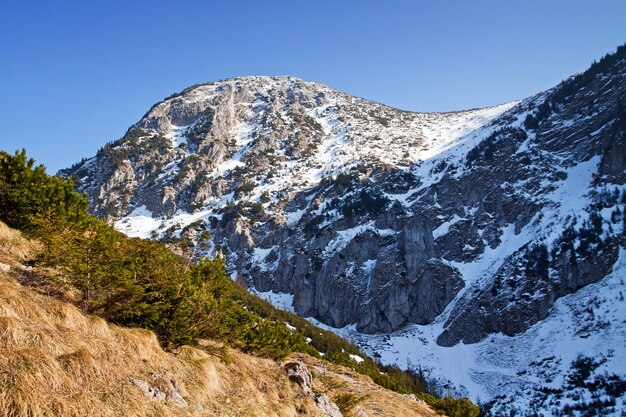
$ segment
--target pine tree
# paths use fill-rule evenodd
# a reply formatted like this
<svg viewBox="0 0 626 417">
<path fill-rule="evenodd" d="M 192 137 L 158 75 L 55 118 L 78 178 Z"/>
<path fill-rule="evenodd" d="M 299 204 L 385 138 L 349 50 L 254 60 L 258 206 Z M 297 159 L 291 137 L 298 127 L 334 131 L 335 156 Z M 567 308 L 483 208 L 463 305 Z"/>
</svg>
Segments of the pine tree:
<svg viewBox="0 0 626 417">
<path fill-rule="evenodd" d="M 33 232 L 37 227 L 38 221 L 64 220 L 70 222 L 79 222 L 87 217 L 88 200 L 83 196 L 74 192 L 72 181 L 48 176 L 43 165 L 35 166 L 33 158 L 28 158 L 24 149 L 12 155 L 0 151 L 0 219 L 9 225 L 26 232 Z"/>
</svg>

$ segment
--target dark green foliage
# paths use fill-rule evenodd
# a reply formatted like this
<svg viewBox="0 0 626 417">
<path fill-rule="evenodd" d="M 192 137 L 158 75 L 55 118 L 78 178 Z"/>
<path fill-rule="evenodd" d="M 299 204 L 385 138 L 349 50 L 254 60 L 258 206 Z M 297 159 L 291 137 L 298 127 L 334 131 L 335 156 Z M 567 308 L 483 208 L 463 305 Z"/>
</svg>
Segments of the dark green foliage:
<svg viewBox="0 0 626 417">
<path fill-rule="evenodd" d="M 552 266 L 559 258 L 568 257 L 573 267 L 577 265 L 579 258 L 588 258 L 606 249 L 614 238 L 611 234 L 613 227 L 623 221 L 626 217 L 620 208 L 619 204 L 624 204 L 624 194 L 616 186 L 613 190 L 607 189 L 594 192 L 593 198 L 594 202 L 588 207 L 589 217 L 578 226 L 576 220 L 565 229 L 560 237 L 553 242 L 551 250 Z M 604 209 L 612 209 L 610 220 L 604 220 L 600 213 Z M 605 227 L 609 231 L 608 236 L 604 231 Z"/>
<path fill-rule="evenodd" d="M 164 136 L 153 131 L 134 127 L 130 127 L 124 136 L 117 140 L 106 144 L 98 150 L 96 156 L 99 158 L 107 158 L 114 162 L 118 167 L 124 160 L 136 160 L 142 155 L 156 152 L 171 146 L 171 142 Z"/>
<path fill-rule="evenodd" d="M 105 223 L 91 218 L 83 228 L 60 227 L 56 224 L 42 225 L 39 233 L 45 248 L 38 260 L 40 264 L 61 268 L 65 271 L 63 275 L 70 285 L 80 290 L 82 296 L 78 303 L 89 313 L 99 315 L 114 323 L 126 326 L 143 327 L 155 331 L 163 343 L 175 345 L 193 343 L 196 338 L 214 332 L 219 318 L 219 309 L 230 284 L 221 258 L 200 260 L 197 264 L 189 264 L 162 245 L 149 241 L 128 238 L 118 233 Z"/>
<path fill-rule="evenodd" d="M 261 221 L 265 216 L 265 212 L 262 203 L 255 203 L 243 201 L 236 204 L 231 204 L 223 207 L 220 211 L 222 215 L 222 222 L 226 223 L 240 216 L 244 216 L 249 218 L 254 221 Z"/>
<path fill-rule="evenodd" d="M 532 130 L 537 129 L 538 125 L 538 121 L 537 120 L 532 114 L 528 114 L 524 121 L 524 127 L 527 129 Z"/>
<path fill-rule="evenodd" d="M 343 172 L 339 173 L 334 181 L 335 186 L 339 194 L 341 194 L 354 188 L 357 178 L 354 174 L 348 174 Z"/>
<path fill-rule="evenodd" d="M 184 227 L 181 231 L 181 236 L 188 236 L 190 232 L 194 231 L 195 232 L 201 232 L 204 228 L 204 224 L 206 223 L 202 220 L 198 220 L 196 221 L 191 223 Z M 207 232 L 202 232 L 201 234 L 205 233 L 209 233 Z"/>
<path fill-rule="evenodd" d="M 468 398 L 455 398 L 451 396 L 445 396 L 442 398 L 438 398 L 428 394 L 421 394 L 420 396 L 423 400 L 437 411 L 442 413 L 449 417 L 478 417 L 480 414 L 480 408 L 472 403 Z"/>
<path fill-rule="evenodd" d="M 213 125 L 214 113 L 213 109 L 209 108 L 200 113 L 196 121 L 192 127 L 187 131 L 188 142 L 192 145 L 192 149 L 197 149 L 197 147 L 209 134 Z"/>
<path fill-rule="evenodd" d="M 191 155 L 187 155 L 183 158 L 177 163 L 178 168 L 179 168 L 177 176 L 177 180 L 180 182 L 186 178 L 194 169 L 194 166 L 197 166 L 201 158 L 197 155 L 193 154 Z M 199 175 L 202 171 L 197 172 Z"/>
<path fill-rule="evenodd" d="M 107 143 L 97 151 L 96 155 L 98 158 L 110 156 L 111 152 L 112 143 L 110 142 Z"/>
<path fill-rule="evenodd" d="M 384 212 L 389 202 L 388 197 L 373 195 L 370 190 L 362 189 L 359 194 L 346 200 L 341 210 L 343 215 L 347 217 L 352 216 L 361 216 L 369 214 L 376 216 Z"/>
<path fill-rule="evenodd" d="M 533 278 L 548 281 L 549 277 L 550 260 L 547 246 L 544 244 L 537 244 L 530 248 L 526 255 L 526 266 L 527 276 Z"/>
<path fill-rule="evenodd" d="M 552 246 L 551 252 L 551 256 L 554 264 L 558 256 L 569 256 L 572 265 L 576 265 L 576 253 L 574 244 L 579 235 L 571 224 L 562 234 L 558 239 L 556 239 Z"/>
<path fill-rule="evenodd" d="M 237 196 L 241 196 L 243 194 L 247 194 L 254 190 L 255 186 L 257 185 L 252 182 L 247 181 L 241 184 L 237 190 L 236 194 Z"/>
<path fill-rule="evenodd" d="M 615 53 L 606 55 L 599 61 L 594 63 L 585 71 L 565 81 L 559 85 L 551 95 L 552 105 L 553 109 L 559 103 L 567 103 L 571 97 L 585 85 L 600 75 L 611 70 L 618 62 L 626 56 L 626 44 L 618 47 Z"/>
<path fill-rule="evenodd" d="M 306 224 L 305 223 L 304 230 L 305 234 L 310 235 L 317 231 L 319 225 L 321 225 L 325 219 L 325 216 L 321 215 L 317 215 L 310 219 Z"/>
<path fill-rule="evenodd" d="M 262 203 L 266 203 L 270 201 L 271 199 L 270 195 L 268 191 L 264 191 L 261 195 L 260 198 L 260 202 Z"/>
<path fill-rule="evenodd" d="M 626 132 L 626 106 L 623 101 L 619 101 L 617 111 L 617 115 L 614 128 L 619 132 L 624 133 Z"/>
<path fill-rule="evenodd" d="M 554 112 L 558 112 L 561 104 L 569 103 L 577 93 L 581 89 L 603 73 L 610 71 L 613 66 L 626 55 L 626 45 L 621 45 L 614 54 L 608 54 L 598 62 L 594 62 L 589 69 L 559 84 L 543 102 L 537 108 L 535 114 L 528 114 L 524 122 L 524 128 L 531 130 L 535 130 Z M 626 118 L 621 120 L 626 122 Z"/>
<path fill-rule="evenodd" d="M 494 412 L 492 403 L 481 406 L 487 415 L 499 416 L 508 415 L 531 416 L 540 416 L 539 410 L 550 410 L 550 415 L 557 416 L 574 416 L 597 417 L 616 414 L 616 399 L 622 397 L 626 391 L 626 380 L 615 374 L 610 374 L 605 371 L 597 372 L 598 367 L 606 362 L 606 357 L 594 358 L 579 356 L 571 364 L 570 370 L 565 378 L 563 388 L 554 388 L 547 386 L 541 386 L 532 392 L 527 392 L 531 397 L 529 403 L 533 405 L 533 410 L 521 410 L 509 404 L 508 414 L 502 414 L 502 409 L 498 412 Z"/>
<path fill-rule="evenodd" d="M 588 256 L 591 254 L 590 249 L 595 246 L 602 246 L 603 220 L 595 211 L 589 215 L 589 220 L 584 222 L 578 233 L 580 243 L 577 249 L 577 253 L 581 256 Z"/>
<path fill-rule="evenodd" d="M 33 158 L 27 158 L 25 150 L 17 151 L 13 155 L 0 151 L 0 219 L 11 226 L 32 233 L 37 226 L 38 219 L 44 219 L 49 221 L 60 220 L 75 222 L 79 222 L 85 218 L 88 201 L 85 197 L 74 192 L 74 185 L 72 180 L 48 176 L 43 165 L 36 166 Z"/>
<path fill-rule="evenodd" d="M 591 375 L 593 371 L 598 368 L 601 364 L 596 362 L 593 358 L 582 356 L 578 356 L 572 363 L 572 372 L 568 377 L 567 382 L 569 387 L 583 387 L 586 381 Z"/>
<path fill-rule="evenodd" d="M 72 172 L 76 171 L 79 168 L 83 166 L 83 164 L 88 160 L 85 158 L 81 158 L 81 160 L 80 161 L 73 164 L 72 165 L 67 171 Z"/>
<path fill-rule="evenodd" d="M 572 265 L 576 266 L 578 258 L 588 257 L 597 252 L 606 248 L 610 238 L 603 238 L 603 227 L 604 221 L 598 212 L 602 205 L 591 206 L 591 212 L 588 219 L 576 230 L 573 225 L 570 225 L 557 240 L 553 243 L 551 252 L 553 264 L 558 257 L 568 256 Z M 574 245 L 578 242 L 578 246 Z"/>
<path fill-rule="evenodd" d="M 474 148 L 469 152 L 466 158 L 466 164 L 468 167 L 472 167 L 473 163 L 481 157 L 486 160 L 489 160 L 493 158 L 495 153 L 498 149 L 500 143 L 507 139 L 512 139 L 517 142 L 521 142 L 527 139 L 527 134 L 523 129 L 507 127 L 496 131 L 482 141 Z"/>
<path fill-rule="evenodd" d="M 549 117 L 551 113 L 551 107 L 550 103 L 548 99 L 547 99 L 539 105 L 537 109 L 537 111 L 534 118 L 535 118 L 535 122 L 537 126 L 543 121 Z"/>
<path fill-rule="evenodd" d="M 254 325 L 249 327 L 243 335 L 243 351 L 252 352 L 276 359 L 283 358 L 293 352 L 298 351 L 316 355 L 317 353 L 311 346 L 307 345 L 301 334 L 293 332 L 286 327 L 284 323 L 268 320 L 262 320 L 254 323 Z"/>
</svg>

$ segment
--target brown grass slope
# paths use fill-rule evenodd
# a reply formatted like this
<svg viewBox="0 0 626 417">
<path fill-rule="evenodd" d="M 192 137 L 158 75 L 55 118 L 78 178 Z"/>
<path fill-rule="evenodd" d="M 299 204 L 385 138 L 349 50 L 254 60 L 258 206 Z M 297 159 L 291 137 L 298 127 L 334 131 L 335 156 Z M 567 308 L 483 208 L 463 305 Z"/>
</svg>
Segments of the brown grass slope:
<svg viewBox="0 0 626 417">
<path fill-rule="evenodd" d="M 321 415 L 314 402 L 304 394 L 301 388 L 287 378 L 280 363 L 233 351 L 229 352 L 233 363 L 225 364 L 220 355 L 190 347 L 184 347 L 167 353 L 160 346 L 154 334 L 146 330 L 121 328 L 107 323 L 99 318 L 87 316 L 71 304 L 40 293 L 17 282 L 27 275 L 36 275 L 36 271 L 26 271 L 22 263 L 38 249 L 37 243 L 22 238 L 20 234 L 0 223 L 0 263 L 11 266 L 10 271 L 0 270 L 0 416 L 14 417 L 61 416 L 275 416 Z M 367 377 L 304 355 L 298 355 L 287 359 L 305 362 L 314 373 L 314 389 L 328 393 L 331 398 L 363 398 L 352 412 L 362 416 L 435 416 L 434 412 L 414 399 L 385 390 L 375 384 Z M 207 341 L 216 353 L 222 351 Z M 151 388 L 149 394 L 139 385 Z"/>
</svg>

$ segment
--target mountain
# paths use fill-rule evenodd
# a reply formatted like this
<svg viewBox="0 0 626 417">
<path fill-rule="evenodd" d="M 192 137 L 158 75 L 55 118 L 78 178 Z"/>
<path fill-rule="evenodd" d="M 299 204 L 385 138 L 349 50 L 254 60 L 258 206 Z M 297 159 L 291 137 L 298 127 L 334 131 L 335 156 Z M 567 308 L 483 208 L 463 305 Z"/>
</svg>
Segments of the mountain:
<svg viewBox="0 0 626 417">
<path fill-rule="evenodd" d="M 626 311 L 624 304 L 626 141 L 625 81 L 626 45 L 583 72 L 531 98 L 490 108 L 447 113 L 417 113 L 398 110 L 291 77 L 246 77 L 193 86 L 157 104 L 119 140 L 104 146 L 97 155 L 59 173 L 75 180 L 78 190 L 88 193 L 93 213 L 114 222 L 117 229 L 131 236 L 169 240 L 184 236 L 194 239 L 202 230 L 210 230 L 216 251 L 226 254 L 233 278 L 275 303 L 333 328 L 385 362 L 416 363 L 438 377 L 447 377 L 463 392 L 488 402 L 493 414 L 523 410 L 557 414 L 594 406 L 609 416 L 624 406 Z"/>
<path fill-rule="evenodd" d="M 321 85 L 286 77 L 249 77 L 194 87 L 153 107 L 121 140 L 103 148 L 96 156 L 68 172 L 91 199 L 93 214 L 118 220 L 117 228 L 132 236 L 168 238 L 182 230 L 209 228 L 217 245 L 227 252 L 238 274 L 250 280 L 258 291 L 271 290 L 295 294 L 295 310 L 302 315 L 315 317 L 336 327 L 359 321 L 359 330 L 390 331 L 412 321 L 427 323 L 440 314 L 464 283 L 454 268 L 433 256 L 436 251 L 427 221 L 412 214 L 406 196 L 419 183 L 410 166 L 460 142 L 467 142 L 466 135 L 513 105 L 483 110 L 444 114 L 424 114 L 404 112 L 343 94 Z M 407 276 L 414 276 L 421 264 L 430 259 L 428 271 L 421 280 L 424 287 L 435 289 L 430 298 L 417 286 L 411 286 L 424 307 L 412 312 L 406 299 L 403 307 L 390 300 L 406 293 Z M 352 238 L 359 234 L 368 241 L 368 250 Z"/>
</svg>

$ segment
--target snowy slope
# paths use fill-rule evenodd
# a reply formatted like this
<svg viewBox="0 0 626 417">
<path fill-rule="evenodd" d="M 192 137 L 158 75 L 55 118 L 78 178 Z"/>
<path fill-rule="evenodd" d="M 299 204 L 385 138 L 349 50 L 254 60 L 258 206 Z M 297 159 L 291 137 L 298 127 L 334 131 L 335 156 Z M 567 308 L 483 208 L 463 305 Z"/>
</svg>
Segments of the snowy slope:
<svg viewBox="0 0 626 417">
<path fill-rule="evenodd" d="M 328 97 L 325 105 L 304 111 L 322 129 L 323 137 L 317 145 L 316 152 L 306 159 L 285 155 L 285 149 L 279 149 L 275 152 L 282 157 L 278 163 L 272 165 L 272 178 L 258 178 L 254 189 L 244 200 L 251 202 L 259 202 L 264 194 L 268 194 L 272 200 L 264 208 L 276 216 L 284 215 L 290 223 L 295 223 L 302 211 L 288 212 L 278 203 L 276 196 L 285 192 L 294 195 L 318 185 L 323 178 L 336 178 L 337 174 L 347 172 L 367 161 L 373 161 L 384 166 L 410 167 L 416 163 L 427 162 L 449 149 L 459 152 L 468 151 L 482 136 L 472 133 L 515 105 L 516 102 L 485 109 L 451 113 L 414 113 L 404 112 L 407 121 L 395 126 L 379 126 L 358 120 L 342 121 L 334 109 L 340 106 L 359 106 L 359 102 L 368 103 L 363 99 L 350 98 L 323 85 L 310 83 Z M 201 210 L 190 213 L 184 209 L 177 210 L 173 215 L 155 216 L 143 206 L 135 208 L 115 223 L 117 229 L 131 236 L 147 238 L 154 232 L 161 234 L 172 226 L 180 229 L 199 220 L 206 220 L 218 213 L 221 208 L 233 202 L 234 196 L 228 194 L 206 199 Z M 256 149 L 252 145 L 256 134 L 264 130 L 256 119 L 238 124 L 233 128 L 235 147 L 232 155 L 207 172 L 208 179 L 226 178 L 235 168 L 245 166 L 243 160 L 254 157 Z M 264 81 L 259 93 L 270 95 L 275 89 L 284 89 L 296 80 L 290 78 L 246 77 L 236 80 L 246 86 Z M 183 160 L 183 152 L 177 152 L 173 161 L 167 164 L 158 179 L 164 182 L 176 178 L 181 170 L 177 163 Z M 180 136 L 194 125 L 176 126 L 171 124 L 165 137 L 172 141 L 172 147 L 175 152 L 185 141 Z M 193 95 L 185 100 L 212 100 L 221 86 L 217 84 L 212 86 L 200 87 L 192 91 Z M 256 97 L 236 104 L 258 110 L 257 118 L 267 114 L 267 103 Z M 280 113 L 285 120 L 289 118 L 288 113 Z"/>
<path fill-rule="evenodd" d="M 574 387 L 552 395 L 542 395 L 541 388 L 562 389 L 566 378 L 570 375 L 573 362 L 581 355 L 602 363 L 588 379 L 605 374 L 626 375 L 626 325 L 626 303 L 623 298 L 626 291 L 626 250 L 622 249 L 612 273 L 599 282 L 558 300 L 547 318 L 533 326 L 525 333 L 511 337 L 496 333 L 478 343 L 468 345 L 463 343 L 447 348 L 436 345 L 435 340 L 444 323 L 440 321 L 427 326 L 411 325 L 401 331 L 386 335 L 367 335 L 355 331 L 353 326 L 332 330 L 362 347 L 368 354 L 379 358 L 383 362 L 418 367 L 439 381 L 441 391 L 459 395 L 467 395 L 474 400 L 484 402 L 497 401 L 493 411 L 508 412 L 512 407 L 525 412 L 536 408 L 542 411 L 544 416 L 559 415 L 551 413 L 555 400 L 559 410 L 565 405 L 581 402 L 577 398 L 588 401 L 592 395 L 611 396 L 579 387 Z M 623 410 L 626 404 L 623 394 L 614 401 L 616 410 Z"/>
</svg>

